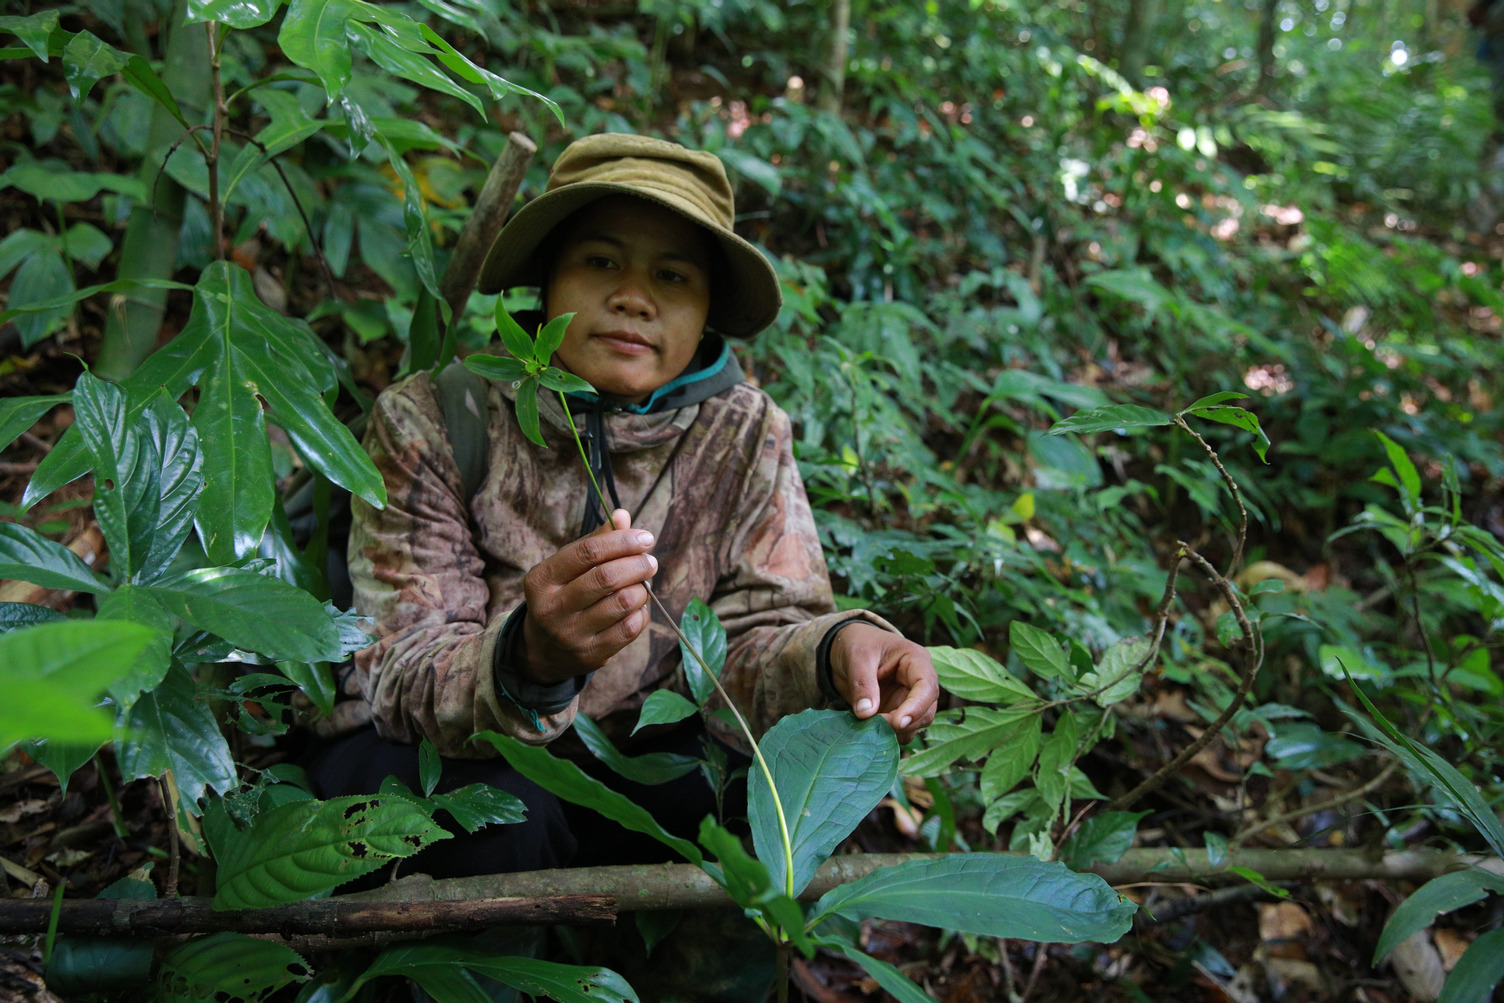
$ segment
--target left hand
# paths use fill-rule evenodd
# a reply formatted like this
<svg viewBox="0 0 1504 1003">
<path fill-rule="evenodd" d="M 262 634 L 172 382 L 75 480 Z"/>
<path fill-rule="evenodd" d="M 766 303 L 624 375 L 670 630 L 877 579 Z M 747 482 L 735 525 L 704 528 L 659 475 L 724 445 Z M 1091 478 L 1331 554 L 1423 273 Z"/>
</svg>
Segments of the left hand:
<svg viewBox="0 0 1504 1003">
<path fill-rule="evenodd" d="M 901 744 L 906 743 L 934 719 L 939 693 L 938 678 L 927 649 L 897 634 L 868 623 L 858 623 L 842 629 L 833 642 L 829 655 L 832 684 L 851 706 L 854 716 L 861 721 L 879 713 L 890 722 Z"/>
</svg>

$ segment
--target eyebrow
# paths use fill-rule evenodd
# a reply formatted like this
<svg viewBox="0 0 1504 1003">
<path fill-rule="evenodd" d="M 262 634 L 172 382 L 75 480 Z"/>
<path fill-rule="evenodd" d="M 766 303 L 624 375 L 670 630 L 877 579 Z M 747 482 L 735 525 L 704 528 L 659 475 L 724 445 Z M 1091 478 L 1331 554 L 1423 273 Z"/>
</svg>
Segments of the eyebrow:
<svg viewBox="0 0 1504 1003">
<path fill-rule="evenodd" d="M 576 235 L 570 243 L 579 244 L 592 242 L 603 243 L 619 248 L 626 248 L 626 241 L 608 232 L 589 232 Z M 668 250 L 660 256 L 671 261 L 687 263 L 705 272 L 709 272 L 709 263 L 695 256 L 685 252 L 674 250 Z"/>
</svg>

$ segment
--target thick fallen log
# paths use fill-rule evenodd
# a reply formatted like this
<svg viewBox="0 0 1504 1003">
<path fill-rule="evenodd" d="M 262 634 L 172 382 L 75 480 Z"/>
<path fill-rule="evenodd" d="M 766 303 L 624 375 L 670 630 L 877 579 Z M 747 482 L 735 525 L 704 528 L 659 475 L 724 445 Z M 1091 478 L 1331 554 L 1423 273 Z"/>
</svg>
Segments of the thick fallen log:
<svg viewBox="0 0 1504 1003">
<path fill-rule="evenodd" d="M 163 900 L 67 900 L 61 905 L 58 929 L 62 933 L 150 936 L 223 931 L 347 938 L 373 933 L 429 933 L 502 925 L 611 924 L 618 913 L 645 910 L 730 907 L 733 901 L 702 870 L 684 863 L 552 870 L 436 880 L 420 874 L 404 878 L 372 891 L 255 910 L 215 911 L 204 897 Z M 1129 850 L 1120 861 L 1092 868 L 1112 885 L 1153 883 L 1216 886 L 1244 881 L 1229 866 L 1250 868 L 1271 883 L 1369 879 L 1422 882 L 1463 866 L 1480 866 L 1504 875 L 1504 863 L 1497 858 L 1427 850 L 1390 851 L 1303 849 L 1244 849 L 1230 856 L 1222 867 L 1210 867 L 1205 849 L 1138 848 Z M 822 865 L 800 898 L 807 901 L 886 866 L 936 856 L 931 854 L 855 854 L 831 859 Z M 38 900 L 0 900 L 0 933 L 35 933 L 47 930 L 53 904 Z"/>
</svg>

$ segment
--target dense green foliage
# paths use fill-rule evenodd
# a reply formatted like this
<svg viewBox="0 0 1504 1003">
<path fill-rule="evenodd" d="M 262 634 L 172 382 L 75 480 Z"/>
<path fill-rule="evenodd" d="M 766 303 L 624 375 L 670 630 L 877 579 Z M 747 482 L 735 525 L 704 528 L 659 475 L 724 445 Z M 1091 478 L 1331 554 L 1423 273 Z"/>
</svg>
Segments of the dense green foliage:
<svg viewBox="0 0 1504 1003">
<path fill-rule="evenodd" d="M 47 738 L 29 749 L 65 780 L 113 730 L 91 697 L 109 692 L 125 777 L 172 777 L 186 813 L 203 811 L 211 849 L 266 867 L 251 831 L 321 811 L 274 775 L 245 782 L 223 730 L 283 731 L 295 698 L 327 713 L 335 694 L 327 665 L 361 642 L 349 619 L 325 608 L 321 533 L 295 539 L 280 490 L 306 480 L 322 515 L 333 483 L 378 503 L 382 485 L 344 422 L 388 376 L 382 357 L 411 372 L 493 337 L 498 303 L 481 295 L 451 318 L 439 282 L 488 165 L 516 127 L 541 145 L 524 193 L 538 192 L 549 160 L 571 138 L 602 129 L 655 132 L 719 153 L 734 173 L 744 225 L 778 263 L 788 304 L 778 324 L 742 350 L 745 365 L 795 419 L 800 461 L 843 601 L 875 608 L 933 645 L 954 704 L 901 766 L 936 797 L 922 837 L 939 850 L 982 838 L 1082 867 L 1128 846 L 1141 813 L 1103 812 L 1073 831 L 1076 811 L 1134 786 L 1094 757 L 1148 772 L 1142 724 L 1117 713 L 1151 690 L 1181 687 L 1201 726 L 1251 689 L 1229 726 L 1266 740 L 1238 793 L 1320 766 L 1376 774 L 1351 687 L 1454 770 L 1443 783 L 1388 739 L 1413 778 L 1407 797 L 1369 796 L 1363 838 L 1394 842 L 1420 816 L 1457 844 L 1483 848 L 1499 801 L 1503 687 L 1493 659 L 1503 618 L 1500 267 L 1490 228 L 1488 85 L 1457 26 L 1428 22 L 1421 3 L 1272 4 L 1274 47 L 1259 51 L 1260 5 L 1211 0 L 1162 3 L 1143 75 L 1125 81 L 1128 5 L 941 0 L 921 5 L 857 4 L 840 111 L 818 104 L 831 8 L 757 0 L 603 8 L 458 0 L 376 5 L 353 0 L 5 5 L 0 192 L 18 223 L 0 242 L 6 313 L 23 352 L 86 344 L 95 375 L 0 402 L 5 444 L 66 400 L 77 420 L 41 462 L 0 533 L 0 576 L 87 594 L 69 622 L 34 605 L 0 607 L 1 646 L 26 700 L 0 709 L 0 740 Z M 290 872 L 286 898 L 311 894 L 414 846 L 384 839 L 388 816 L 427 833 L 433 805 L 395 790 L 322 833 L 325 878 Z M 101 575 L 48 535 L 53 492 L 88 471 L 111 562 Z M 450 947 L 396 949 L 337 988 L 348 998 L 381 973 L 404 974 L 443 994 Z M 229 948 L 174 951 L 157 974 L 164 999 L 206 984 Z M 782 872 L 766 832 L 740 878 L 776 928 Z M 1452 879 L 1395 924 L 1395 935 L 1498 888 Z M 1250 817 L 1211 813 L 1197 827 L 1209 849 L 1259 838 Z M 1189 567 L 1166 600 L 1166 573 L 1190 548 L 1227 572 L 1229 599 Z M 852 822 L 843 817 L 801 843 L 800 882 Z M 523 985 L 559 975 L 474 959 L 473 972 Z M 703 841 L 732 876 L 733 849 L 711 830 Z M 873 976 L 896 993 L 901 975 L 870 958 Z M 505 821 L 504 806 L 479 804 L 476 823 Z M 590 974 L 603 993 L 626 992 L 612 972 Z M 164 310 L 176 335 L 153 355 Z M 223 24 L 209 53 L 203 21 Z"/>
</svg>

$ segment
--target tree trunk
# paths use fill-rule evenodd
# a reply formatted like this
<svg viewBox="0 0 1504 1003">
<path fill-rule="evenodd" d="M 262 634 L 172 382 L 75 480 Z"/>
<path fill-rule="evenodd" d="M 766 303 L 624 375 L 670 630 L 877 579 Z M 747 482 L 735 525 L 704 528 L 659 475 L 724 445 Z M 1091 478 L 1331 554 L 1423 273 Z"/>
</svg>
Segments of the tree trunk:
<svg viewBox="0 0 1504 1003">
<path fill-rule="evenodd" d="M 830 30 L 822 64 L 819 69 L 819 83 L 817 95 L 817 108 L 822 112 L 839 114 L 842 109 L 851 12 L 850 0 L 831 0 L 830 15 Z"/>
<path fill-rule="evenodd" d="M 1278 15 L 1278 0 L 1262 0 L 1257 49 L 1259 75 L 1255 87 L 1255 93 L 1260 96 L 1267 96 L 1272 87 L 1275 71 L 1274 45 L 1276 34 L 1276 19 Z"/>
<path fill-rule="evenodd" d="M 1119 60 L 1119 72 L 1135 87 L 1142 88 L 1144 84 L 1143 71 L 1149 60 L 1149 48 L 1158 16 L 1160 0 L 1130 0 L 1124 28 Z"/>
</svg>

